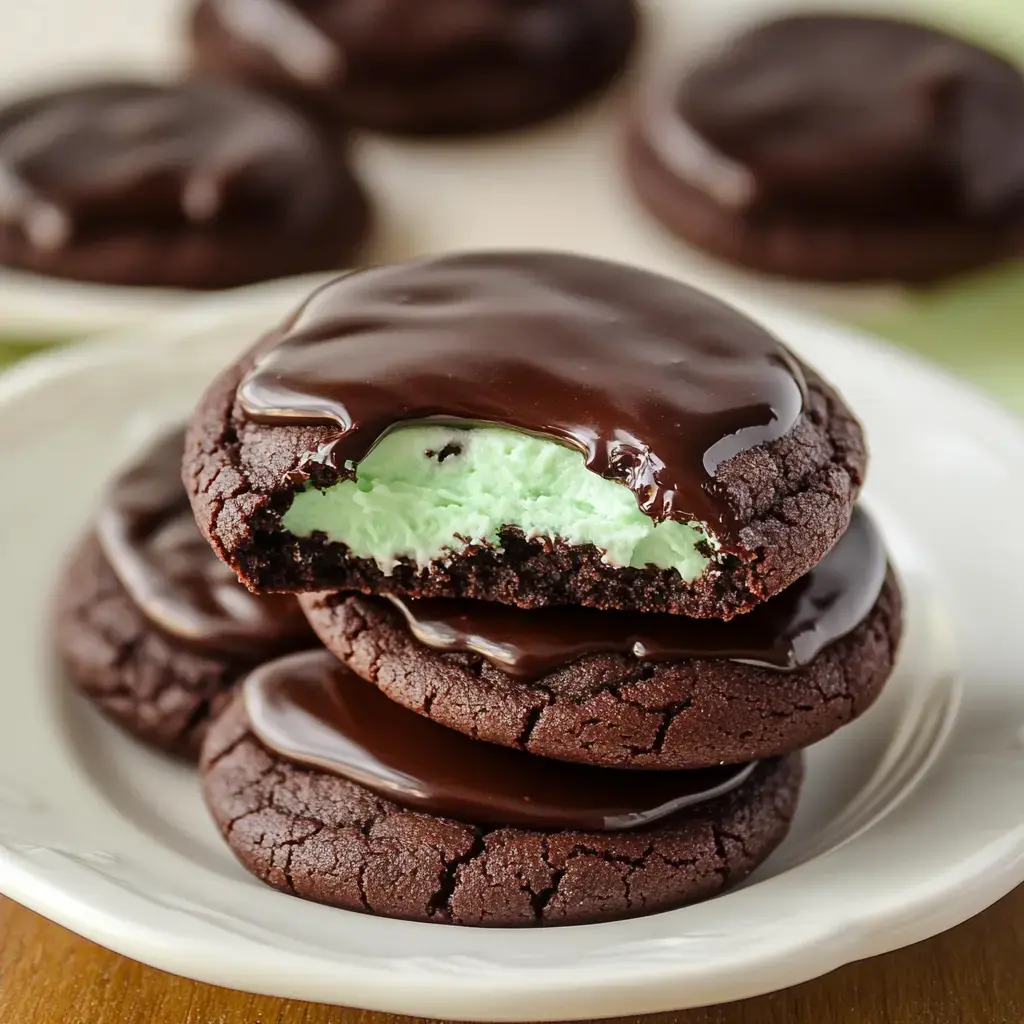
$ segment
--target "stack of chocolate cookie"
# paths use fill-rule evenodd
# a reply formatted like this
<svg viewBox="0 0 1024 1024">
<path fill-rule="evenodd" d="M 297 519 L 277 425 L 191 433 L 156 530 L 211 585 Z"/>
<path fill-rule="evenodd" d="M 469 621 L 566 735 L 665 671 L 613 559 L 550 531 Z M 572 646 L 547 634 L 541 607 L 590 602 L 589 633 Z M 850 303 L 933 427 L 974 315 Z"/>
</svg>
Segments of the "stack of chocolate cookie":
<svg viewBox="0 0 1024 1024">
<path fill-rule="evenodd" d="M 106 715 L 144 743 L 195 761 L 211 717 L 225 704 L 240 679 L 262 662 L 316 643 L 295 599 L 282 595 L 249 593 L 210 549 L 196 527 L 181 480 L 183 431 L 179 428 L 162 437 L 112 480 L 103 496 L 96 521 L 69 560 L 56 592 L 55 636 L 58 652 L 70 678 Z"/>
<path fill-rule="evenodd" d="M 574 256 L 522 253 L 453 256 L 355 273 L 327 285 L 211 385 L 185 438 L 184 483 L 200 529 L 220 559 L 255 593 L 292 593 L 324 646 L 271 660 L 268 649 L 252 650 L 247 676 L 207 730 L 200 764 L 208 805 L 237 857 L 260 879 L 286 892 L 345 908 L 411 919 L 482 925 L 581 923 L 651 912 L 716 894 L 752 871 L 783 840 L 794 814 L 802 775 L 801 751 L 867 709 L 889 676 L 900 631 L 900 597 L 877 529 L 855 505 L 867 462 L 861 428 L 833 389 L 761 327 L 701 292 L 638 270 Z M 99 536 L 122 589 L 155 607 L 166 594 L 120 552 L 104 513 Z M 123 498 L 118 537 L 154 534 L 151 501 Z M 222 580 L 216 601 L 252 626 L 271 612 Z M 291 605 L 273 613 L 293 622 Z"/>
</svg>

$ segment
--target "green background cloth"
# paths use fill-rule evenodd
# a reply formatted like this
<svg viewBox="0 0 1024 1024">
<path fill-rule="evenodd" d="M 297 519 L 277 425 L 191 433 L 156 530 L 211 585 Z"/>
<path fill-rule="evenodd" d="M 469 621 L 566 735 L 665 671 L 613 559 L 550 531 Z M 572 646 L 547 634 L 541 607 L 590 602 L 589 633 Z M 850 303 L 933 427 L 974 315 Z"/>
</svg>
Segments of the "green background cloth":
<svg viewBox="0 0 1024 1024">
<path fill-rule="evenodd" d="M 9 365 L 48 346 L 37 343 L 21 343 L 14 341 L 0 341 L 0 369 Z M 2 324 L 0 324 L 0 333 L 2 333 Z"/>
<path fill-rule="evenodd" d="M 982 276 L 971 282 L 952 285 L 915 300 L 911 309 L 895 314 L 862 320 L 862 324 L 882 336 L 906 346 L 948 367 L 985 388 L 1005 405 L 1019 412 L 1024 412 L 1024 262 Z"/>
<path fill-rule="evenodd" d="M 1006 405 L 1024 413 L 1024 261 L 981 273 L 912 297 L 906 309 L 897 313 L 861 319 L 860 323 L 874 332 L 913 349 L 985 387 Z M 1024 0 L 897 0 L 888 6 L 916 11 L 950 30 L 968 35 L 1000 52 L 1024 69 Z"/>
<path fill-rule="evenodd" d="M 859 325 L 945 365 L 987 389 L 1006 406 L 1024 413 L 1024 260 L 914 294 L 894 312 L 853 317 Z M 882 10 L 917 15 L 997 49 L 1024 68 L 1024 0 L 820 0 L 821 7 Z M 40 345 L 9 340 L 0 342 L 0 368 L 38 349 Z M 0 322 L 0 339 L 4 332 Z"/>
</svg>

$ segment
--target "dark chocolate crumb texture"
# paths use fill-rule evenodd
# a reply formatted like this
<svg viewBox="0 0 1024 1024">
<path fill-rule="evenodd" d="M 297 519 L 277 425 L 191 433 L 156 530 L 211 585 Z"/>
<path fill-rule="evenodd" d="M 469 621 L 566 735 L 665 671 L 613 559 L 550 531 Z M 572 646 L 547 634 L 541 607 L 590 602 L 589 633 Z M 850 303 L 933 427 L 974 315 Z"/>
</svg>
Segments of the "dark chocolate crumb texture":
<svg viewBox="0 0 1024 1024">
<path fill-rule="evenodd" d="M 891 673 L 901 633 L 901 598 L 878 532 L 866 513 L 856 509 L 849 529 L 821 563 L 781 594 L 729 622 L 569 607 L 524 610 L 501 604 L 466 600 L 386 598 L 339 593 L 308 594 L 299 599 L 321 640 L 347 666 L 407 708 L 469 736 L 543 756 L 596 765 L 660 769 L 688 769 L 774 757 L 816 743 L 869 708 Z"/>
<path fill-rule="evenodd" d="M 197 81 L 177 84 L 120 81 L 82 84 L 21 99 L 0 110 L 0 263 L 60 277 L 114 284 L 213 289 L 341 266 L 350 260 L 367 227 L 369 205 L 349 169 L 345 134 L 337 130 L 328 138 L 311 121 L 285 105 L 236 86 Z"/>
<path fill-rule="evenodd" d="M 319 289 L 291 319 L 217 379 L 199 404 L 187 438 L 184 477 L 198 523 L 220 556 L 255 590 L 353 590 L 419 597 L 468 597 L 533 607 L 569 603 L 726 619 L 781 591 L 816 564 L 844 531 L 867 464 L 861 428 L 834 391 L 767 332 L 729 307 L 675 281 L 621 265 L 561 254 L 513 253 L 445 257 L 351 274 Z"/>
<path fill-rule="evenodd" d="M 155 443 L 110 484 L 93 530 L 82 540 L 61 578 L 56 597 L 56 638 L 58 651 L 73 682 L 110 717 L 140 739 L 175 753 L 195 758 L 209 720 L 240 677 L 262 661 L 316 643 L 294 599 L 284 595 L 251 595 L 213 554 L 195 526 L 179 477 L 183 434 L 178 430 Z"/>
<path fill-rule="evenodd" d="M 686 73 L 679 84 L 655 90 L 637 106 L 630 133 L 629 168 L 637 193 L 659 219 L 687 240 L 729 260 L 766 271 L 809 279 L 927 281 L 1021 253 L 1024 246 L 1024 77 L 1016 67 L 994 53 L 926 26 L 872 16 L 807 14 L 783 18 L 751 29 Z"/>
<path fill-rule="evenodd" d="M 399 707 L 322 651 L 290 656 L 262 667 L 247 678 L 236 701 L 212 727 L 203 751 L 202 768 L 206 800 L 235 855 L 256 877 L 285 892 L 348 909 L 433 922 L 496 926 L 583 923 L 653 912 L 720 892 L 752 871 L 785 836 L 795 808 L 801 777 L 800 757 L 693 772 L 642 773 L 552 762 L 463 737 Z"/>
</svg>

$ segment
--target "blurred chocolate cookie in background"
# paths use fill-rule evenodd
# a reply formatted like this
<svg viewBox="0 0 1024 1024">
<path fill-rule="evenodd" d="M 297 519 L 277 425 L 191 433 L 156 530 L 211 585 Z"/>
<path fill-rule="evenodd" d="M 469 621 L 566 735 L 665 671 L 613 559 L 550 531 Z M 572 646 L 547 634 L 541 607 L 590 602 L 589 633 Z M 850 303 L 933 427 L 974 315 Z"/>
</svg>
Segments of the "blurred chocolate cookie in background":
<svg viewBox="0 0 1024 1024">
<path fill-rule="evenodd" d="M 921 25 L 868 16 L 797 15 L 752 28 L 674 82 L 649 91 L 635 107 L 628 138 L 628 168 L 634 188 L 646 207 L 674 233 L 718 257 L 761 271 L 809 280 L 927 282 L 1020 254 L 1024 245 L 1024 78 L 1009 62 L 972 44 Z"/>
<path fill-rule="evenodd" d="M 417 134 L 449 134 L 487 132 L 532 123 L 565 110 L 608 83 L 624 66 L 636 36 L 638 15 L 632 0 L 349 0 L 199 0 L 190 25 L 195 66 L 199 71 L 218 74 L 288 96 L 332 119 L 389 132 Z"/>
<path fill-rule="evenodd" d="M 349 170 L 344 137 L 327 138 L 312 121 L 276 100 L 233 85 L 198 80 L 173 86 L 130 81 L 91 83 L 25 98 L 0 110 L 0 263 L 57 277 L 107 284 L 217 289 L 343 266 L 351 260 L 368 226 L 368 205 L 362 189 Z"/>
</svg>

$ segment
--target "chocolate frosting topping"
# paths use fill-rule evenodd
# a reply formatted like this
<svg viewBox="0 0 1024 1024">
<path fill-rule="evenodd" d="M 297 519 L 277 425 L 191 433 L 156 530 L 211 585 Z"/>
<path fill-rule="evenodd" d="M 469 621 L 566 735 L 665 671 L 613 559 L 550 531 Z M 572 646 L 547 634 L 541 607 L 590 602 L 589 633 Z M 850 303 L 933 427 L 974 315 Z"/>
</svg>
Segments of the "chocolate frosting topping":
<svg viewBox="0 0 1024 1024">
<path fill-rule="evenodd" d="M 674 114 L 652 128 L 651 139 L 678 169 L 690 158 L 697 178 L 706 178 L 713 194 L 716 167 L 736 186 L 728 190 L 736 204 L 766 210 L 778 207 L 822 215 L 863 213 L 910 219 L 932 215 L 988 217 L 1024 202 L 1024 79 L 1012 65 L 980 48 L 927 27 L 875 17 L 804 15 L 781 19 L 751 30 L 690 74 L 680 90 Z M 720 156 L 709 162 L 707 147 Z M 705 148 L 694 145 L 693 133 Z"/>
<path fill-rule="evenodd" d="M 99 512 L 96 529 L 104 553 L 122 585 L 149 621 L 163 632 L 195 648 L 219 654 L 233 654 L 248 664 L 292 650 L 311 641 L 313 637 L 295 599 L 289 595 L 252 595 L 212 551 L 196 525 L 181 480 L 183 433 L 179 430 L 163 438 L 111 484 Z"/>
<path fill-rule="evenodd" d="M 278 224 L 283 231 L 306 232 L 320 228 L 320 218 L 336 193 L 337 163 L 313 127 L 283 105 L 231 86 L 198 81 L 168 86 L 128 82 L 96 84 L 25 99 L 0 112 L 0 220 L 19 225 L 34 246 L 57 250 L 78 233 L 110 232 L 119 225 L 163 231 L 185 228 L 211 228 L 239 221 Z"/>
<path fill-rule="evenodd" d="M 259 667 L 243 683 L 246 711 L 258 739 L 285 759 L 337 774 L 403 806 L 439 816 L 449 816 L 478 824 L 515 825 L 544 830 L 616 831 L 639 828 L 735 789 L 751 774 L 754 764 L 688 771 L 658 772 L 602 768 L 549 760 L 475 740 L 444 728 L 392 702 L 375 687 L 354 675 L 324 650 L 293 655 Z"/>
<path fill-rule="evenodd" d="M 785 436 L 800 418 L 805 387 L 798 363 L 774 337 L 726 305 L 670 279 L 617 264 L 553 253 L 462 254 L 355 273 L 320 288 L 284 328 L 282 340 L 264 352 L 237 390 L 243 416 L 258 423 L 319 425 L 337 428 L 337 437 L 312 457 L 348 475 L 384 433 L 403 424 L 430 419 L 459 424 L 502 424 L 578 448 L 592 471 L 627 485 L 647 516 L 705 523 L 727 550 L 734 539 L 732 514 L 714 485 L 717 467 L 738 453 Z"/>
<path fill-rule="evenodd" d="M 585 655 L 599 653 L 631 654 L 641 660 L 731 659 L 787 671 L 807 665 L 827 646 L 851 632 L 865 619 L 879 596 L 888 568 L 881 537 L 868 515 L 857 507 L 846 533 L 824 560 L 784 592 L 745 615 L 729 620 L 696 620 L 681 616 L 599 611 L 576 606 L 554 607 L 534 611 L 480 601 L 388 597 L 403 614 L 417 640 L 434 649 L 477 653 L 504 673 L 526 679 L 546 675 Z"/>
<path fill-rule="evenodd" d="M 539 58 L 562 53 L 581 35 L 590 36 L 574 8 L 578 0 L 477 0 L 349 0 L 326 3 L 321 0 L 208 0 L 219 21 L 237 36 L 263 49 L 294 75 L 324 84 L 341 82 L 346 76 L 367 76 L 385 67 L 407 75 L 430 68 L 449 73 L 459 61 L 471 60 L 480 64 L 515 57 L 521 60 L 532 54 Z M 593 20 L 618 14 L 618 3 L 607 2 L 608 15 L 595 3 L 587 15 Z"/>
</svg>

